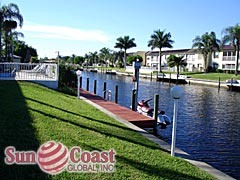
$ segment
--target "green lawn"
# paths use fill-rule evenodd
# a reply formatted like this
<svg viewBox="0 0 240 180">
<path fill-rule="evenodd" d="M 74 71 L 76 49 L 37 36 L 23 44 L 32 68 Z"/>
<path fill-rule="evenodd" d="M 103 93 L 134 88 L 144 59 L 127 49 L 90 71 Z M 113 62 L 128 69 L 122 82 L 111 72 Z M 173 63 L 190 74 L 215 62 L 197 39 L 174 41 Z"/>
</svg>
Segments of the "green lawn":
<svg viewBox="0 0 240 180">
<path fill-rule="evenodd" d="M 225 81 L 232 78 L 235 79 L 236 79 L 240 80 L 240 76 L 235 76 L 234 74 L 218 73 L 203 73 L 199 74 L 191 74 L 190 76 L 193 78 L 208 80 L 219 80 L 219 76 L 221 81 Z"/>
<path fill-rule="evenodd" d="M 190 179 L 194 180 L 199 179 L 214 179 L 213 177 L 193 166 L 187 162 L 175 157 L 172 157 L 167 153 L 160 149 L 157 145 L 108 116 L 94 107 L 75 97 L 60 93 L 35 84 L 25 82 L 5 81 L 0 81 L 0 138 L 0 150 L 2 159 L 0 165 L 0 171 L 1 179 L 97 179 L 140 179 Z M 37 151 L 38 147 L 49 140 L 53 140 L 64 144 L 69 148 L 79 145 L 82 149 L 91 151 L 96 150 L 100 151 L 104 150 L 115 149 L 116 153 L 116 171 L 113 173 L 69 173 L 65 171 L 57 175 L 48 175 L 42 172 L 37 165 L 5 165 L 3 160 L 4 154 L 4 150 L 6 146 L 15 146 L 17 151 L 32 150 Z"/>
</svg>

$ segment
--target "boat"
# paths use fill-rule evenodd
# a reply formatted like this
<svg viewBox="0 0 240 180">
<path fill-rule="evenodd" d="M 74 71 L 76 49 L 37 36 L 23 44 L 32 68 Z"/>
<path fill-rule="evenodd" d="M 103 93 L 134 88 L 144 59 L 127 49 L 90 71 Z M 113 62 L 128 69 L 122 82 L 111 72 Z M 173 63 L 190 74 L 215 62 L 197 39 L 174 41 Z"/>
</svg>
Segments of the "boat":
<svg viewBox="0 0 240 180">
<path fill-rule="evenodd" d="M 116 70 L 106 70 L 106 74 L 109 74 L 116 75 Z"/>
<path fill-rule="evenodd" d="M 149 117 L 152 118 L 153 118 L 154 114 L 154 109 L 149 106 L 148 103 L 148 102 L 152 100 L 153 99 L 148 99 L 147 101 L 143 100 L 139 102 L 138 103 L 137 108 L 137 112 L 144 115 Z M 171 122 L 170 118 L 166 115 L 164 111 L 160 110 L 158 110 L 158 113 L 157 124 L 156 128 L 165 129 L 169 124 L 170 126 Z"/>
<path fill-rule="evenodd" d="M 159 74 L 157 77 L 157 81 L 169 82 L 179 84 L 187 84 L 187 80 L 186 82 L 187 76 L 182 75 L 178 75 L 178 76 L 175 74 Z"/>
<path fill-rule="evenodd" d="M 233 91 L 237 91 L 240 92 L 240 81 L 239 80 L 231 79 L 230 80 L 226 80 L 226 85 L 228 86 L 229 90 Z"/>
</svg>

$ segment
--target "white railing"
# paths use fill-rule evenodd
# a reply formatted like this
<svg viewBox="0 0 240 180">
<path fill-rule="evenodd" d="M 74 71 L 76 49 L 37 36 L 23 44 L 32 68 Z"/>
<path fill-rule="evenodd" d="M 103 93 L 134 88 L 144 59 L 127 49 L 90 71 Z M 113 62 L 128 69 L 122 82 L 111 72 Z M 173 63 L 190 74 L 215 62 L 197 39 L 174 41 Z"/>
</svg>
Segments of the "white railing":
<svg viewBox="0 0 240 180">
<path fill-rule="evenodd" d="M 57 64 L 49 63 L 15 63 L 3 62 L 5 63 L 0 63 L 0 79 L 5 79 L 24 80 L 58 80 L 58 72 Z"/>
</svg>

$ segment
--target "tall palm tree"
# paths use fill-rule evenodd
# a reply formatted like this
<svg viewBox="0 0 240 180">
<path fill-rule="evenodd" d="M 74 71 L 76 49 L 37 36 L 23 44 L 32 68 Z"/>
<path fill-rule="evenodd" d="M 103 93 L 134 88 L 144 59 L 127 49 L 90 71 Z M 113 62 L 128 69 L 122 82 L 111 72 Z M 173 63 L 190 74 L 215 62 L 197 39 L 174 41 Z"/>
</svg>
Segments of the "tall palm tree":
<svg viewBox="0 0 240 180">
<path fill-rule="evenodd" d="M 12 33 L 12 29 L 15 29 L 17 26 L 17 22 L 13 20 L 5 20 L 3 23 L 3 29 L 5 32 L 5 57 L 6 61 L 8 61 L 11 53 L 10 50 L 10 45 L 12 45 L 11 40 Z"/>
<path fill-rule="evenodd" d="M 124 52 L 124 61 L 123 59 L 124 63 L 123 61 L 124 65 L 124 69 L 126 69 L 126 53 L 127 49 L 129 49 L 133 47 L 136 47 L 136 44 L 134 42 L 135 38 L 131 38 L 131 40 L 129 36 L 123 36 L 125 37 L 121 37 L 117 38 L 117 41 L 114 47 L 116 48 L 120 48 L 122 50 L 123 48 Z"/>
<path fill-rule="evenodd" d="M 237 77 L 238 73 L 239 59 L 240 43 L 240 28 L 239 24 L 234 25 L 236 26 L 231 26 L 225 29 L 224 29 L 223 33 L 225 34 L 223 38 L 222 39 L 222 43 L 225 44 L 230 43 L 233 47 L 234 45 L 234 48 L 236 52 L 236 59 L 235 74 Z"/>
<path fill-rule="evenodd" d="M 11 49 L 10 47 L 11 51 L 11 61 L 13 61 L 14 49 L 17 45 L 18 43 L 18 37 L 22 37 L 23 39 L 24 35 L 24 34 L 20 32 L 14 31 L 12 33 L 11 31 L 10 39 Z"/>
<path fill-rule="evenodd" d="M 171 39 L 171 35 L 169 31 L 169 33 L 165 33 L 164 29 L 162 32 L 160 29 L 155 31 L 154 32 L 151 36 L 151 38 L 148 42 L 148 47 L 151 47 L 152 50 L 156 48 L 159 48 L 159 56 L 158 71 L 161 72 L 162 72 L 162 48 L 170 48 L 174 47 L 171 45 L 175 42 Z"/>
<path fill-rule="evenodd" d="M 2 6 L 0 9 L 0 54 L 2 50 L 2 40 L 1 42 L 2 36 L 3 24 L 5 20 L 16 20 L 21 28 L 23 24 L 23 18 L 17 5 L 13 3 L 10 3 L 10 4 Z M 1 53 L 0 55 L 0 61 L 2 60 Z"/>
<path fill-rule="evenodd" d="M 110 51 L 112 51 L 108 48 L 105 47 L 101 49 L 100 50 L 99 56 L 101 60 L 101 65 L 103 61 L 104 64 L 107 64 L 107 61 L 110 55 Z"/>
<path fill-rule="evenodd" d="M 178 78 L 179 74 L 180 67 L 186 67 L 187 65 L 186 59 L 182 59 L 184 58 L 184 56 L 180 56 L 171 55 L 167 58 L 168 62 L 168 65 L 171 67 L 175 67 L 176 65 L 177 69 L 177 76 Z"/>
<path fill-rule="evenodd" d="M 210 34 L 207 32 L 201 36 L 196 36 L 194 40 L 193 38 L 193 43 L 192 48 L 196 48 L 196 46 L 198 50 L 203 56 L 204 62 L 203 66 L 205 74 L 207 71 L 207 66 L 210 65 L 211 61 L 212 52 L 216 50 L 216 48 L 219 52 L 220 44 L 220 40 L 217 39 L 215 34 L 216 33 L 212 32 Z"/>
</svg>

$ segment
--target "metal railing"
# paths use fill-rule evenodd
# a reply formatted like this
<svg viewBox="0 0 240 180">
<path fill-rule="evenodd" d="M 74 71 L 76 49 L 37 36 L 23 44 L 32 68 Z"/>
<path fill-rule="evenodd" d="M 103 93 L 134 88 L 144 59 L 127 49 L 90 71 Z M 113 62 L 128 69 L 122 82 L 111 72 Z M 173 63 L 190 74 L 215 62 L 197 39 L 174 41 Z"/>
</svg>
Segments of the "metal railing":
<svg viewBox="0 0 240 180">
<path fill-rule="evenodd" d="M 57 64 L 49 63 L 15 63 L 3 62 L 5 63 L 0 63 L 0 79 L 19 80 L 58 80 L 58 73 Z"/>
</svg>

